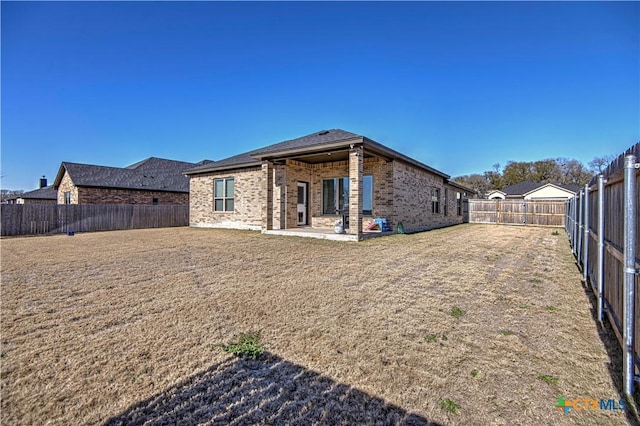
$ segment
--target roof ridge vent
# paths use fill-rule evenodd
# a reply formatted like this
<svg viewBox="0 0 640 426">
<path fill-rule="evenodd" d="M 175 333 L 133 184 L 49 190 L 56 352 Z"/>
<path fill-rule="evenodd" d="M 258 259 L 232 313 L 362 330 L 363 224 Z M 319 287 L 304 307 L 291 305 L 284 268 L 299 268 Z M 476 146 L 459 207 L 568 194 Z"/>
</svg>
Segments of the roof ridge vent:
<svg viewBox="0 0 640 426">
<path fill-rule="evenodd" d="M 329 131 L 327 130 L 325 130 L 320 132 L 319 131 L 318 135 L 325 135 L 329 133 Z"/>
</svg>

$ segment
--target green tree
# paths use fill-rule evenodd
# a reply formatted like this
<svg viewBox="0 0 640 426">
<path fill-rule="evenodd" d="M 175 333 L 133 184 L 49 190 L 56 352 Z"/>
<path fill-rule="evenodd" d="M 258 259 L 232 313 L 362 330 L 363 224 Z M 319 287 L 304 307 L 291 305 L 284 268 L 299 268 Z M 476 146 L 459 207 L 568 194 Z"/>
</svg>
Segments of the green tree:
<svg viewBox="0 0 640 426">
<path fill-rule="evenodd" d="M 528 179 L 532 180 L 532 181 L 541 183 L 558 182 L 561 177 L 561 171 L 559 166 L 554 159 L 546 159 L 533 162 L 531 166 L 530 174 Z"/>
<path fill-rule="evenodd" d="M 505 186 L 510 185 L 516 184 L 530 179 L 531 173 L 531 163 L 527 162 L 508 161 L 504 169 L 503 174 L 503 182 Z"/>
<path fill-rule="evenodd" d="M 491 171 L 486 171 L 483 173 L 484 177 L 488 184 L 490 190 L 491 189 L 500 189 L 504 186 L 503 182 L 503 178 L 501 174 L 493 170 Z"/>
</svg>

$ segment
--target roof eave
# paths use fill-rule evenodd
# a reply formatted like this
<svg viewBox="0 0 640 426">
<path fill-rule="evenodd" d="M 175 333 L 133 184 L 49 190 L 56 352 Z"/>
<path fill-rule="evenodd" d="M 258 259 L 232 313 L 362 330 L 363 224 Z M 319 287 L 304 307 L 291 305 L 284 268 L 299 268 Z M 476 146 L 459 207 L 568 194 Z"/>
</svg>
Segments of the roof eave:
<svg viewBox="0 0 640 426">
<path fill-rule="evenodd" d="M 107 189 L 129 190 L 134 191 L 147 191 L 164 192 L 185 193 L 189 193 L 189 190 L 184 190 L 161 188 L 154 188 L 145 186 L 137 187 L 127 186 L 99 185 L 83 184 L 78 185 L 74 185 L 78 188 L 84 188 Z"/>
<path fill-rule="evenodd" d="M 53 184 L 53 188 L 57 190 L 59 188 L 62 178 L 63 177 L 66 170 L 65 162 L 62 162 L 60 166 L 57 174 Z"/>
<path fill-rule="evenodd" d="M 462 185 L 452 180 L 448 180 L 447 183 L 447 184 L 459 189 L 461 189 L 465 191 L 470 193 L 477 194 L 477 191 L 472 188 Z M 491 191 L 493 192 L 489 192 L 489 194 L 490 194 L 495 191 Z M 500 192 L 502 191 L 498 191 L 496 192 Z"/>
<path fill-rule="evenodd" d="M 338 148 L 344 148 L 344 147 L 354 143 L 363 143 L 363 137 L 359 136 L 336 141 L 331 143 L 319 144 L 315 146 L 292 149 L 280 151 L 261 153 L 259 149 L 253 154 L 251 156 L 259 161 L 282 157 L 288 157 L 303 154 L 315 153 Z"/>
<path fill-rule="evenodd" d="M 188 170 L 183 172 L 183 175 L 187 176 L 187 177 L 200 174 L 238 169 L 252 167 L 256 167 L 261 166 L 261 162 L 256 161 L 255 162 L 234 164 L 225 166 L 213 167 L 203 169 L 195 170 Z"/>
</svg>

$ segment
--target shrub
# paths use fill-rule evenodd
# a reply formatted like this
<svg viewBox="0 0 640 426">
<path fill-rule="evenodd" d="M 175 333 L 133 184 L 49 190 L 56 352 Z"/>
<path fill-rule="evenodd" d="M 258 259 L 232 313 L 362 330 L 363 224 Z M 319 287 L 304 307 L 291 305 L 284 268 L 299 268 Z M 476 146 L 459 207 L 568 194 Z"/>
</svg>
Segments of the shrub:
<svg viewBox="0 0 640 426">
<path fill-rule="evenodd" d="M 465 311 L 460 308 L 456 306 L 455 305 L 452 309 L 451 307 L 451 315 L 457 318 L 463 317 L 466 313 Z"/>
<path fill-rule="evenodd" d="M 459 405 L 452 400 L 448 398 L 440 400 L 440 407 L 445 411 L 450 413 L 455 414 L 459 407 Z"/>
<path fill-rule="evenodd" d="M 242 358 L 247 358 L 256 359 L 264 352 L 264 346 L 260 341 L 260 332 L 249 332 L 247 333 L 242 333 L 233 340 L 227 344 L 221 344 L 220 346 L 225 352 L 230 353 Z"/>
</svg>

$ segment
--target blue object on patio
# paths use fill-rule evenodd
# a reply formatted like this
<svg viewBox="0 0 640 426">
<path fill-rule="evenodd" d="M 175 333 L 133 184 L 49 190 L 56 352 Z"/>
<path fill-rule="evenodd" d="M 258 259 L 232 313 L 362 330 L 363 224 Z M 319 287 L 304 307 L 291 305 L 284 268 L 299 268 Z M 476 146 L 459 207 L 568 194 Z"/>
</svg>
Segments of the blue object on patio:
<svg viewBox="0 0 640 426">
<path fill-rule="evenodd" d="M 386 218 L 375 218 L 374 221 L 379 226 L 381 231 L 383 232 L 387 232 L 392 231 L 392 230 Z"/>
</svg>

